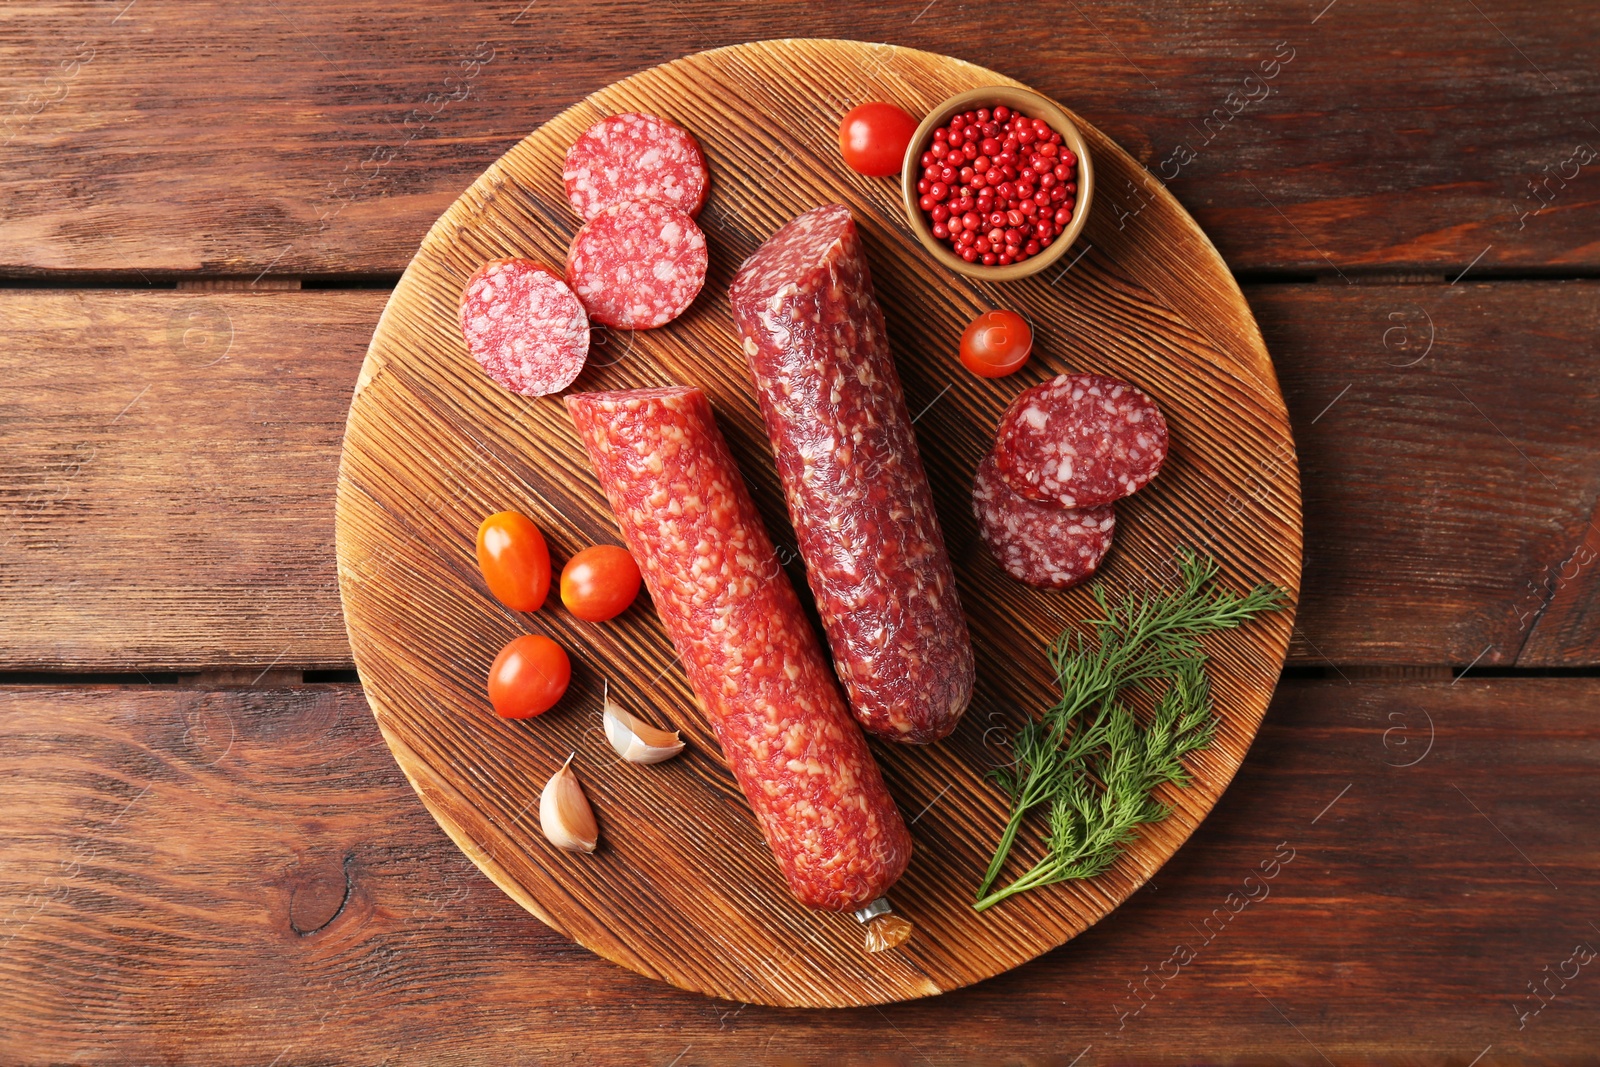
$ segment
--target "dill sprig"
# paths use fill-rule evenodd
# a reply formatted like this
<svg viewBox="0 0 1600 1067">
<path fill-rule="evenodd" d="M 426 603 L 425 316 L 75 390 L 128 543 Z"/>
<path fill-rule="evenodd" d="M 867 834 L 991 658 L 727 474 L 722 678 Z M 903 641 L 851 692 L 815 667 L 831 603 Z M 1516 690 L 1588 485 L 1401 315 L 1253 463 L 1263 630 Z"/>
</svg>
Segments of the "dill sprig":
<svg viewBox="0 0 1600 1067">
<path fill-rule="evenodd" d="M 1089 621 L 1090 635 L 1069 629 L 1050 647 L 1049 658 L 1063 695 L 1059 703 L 1018 729 L 1012 743 L 1015 760 L 990 774 L 1011 801 L 1011 814 L 977 894 L 975 909 L 982 911 L 1017 893 L 1066 880 L 1092 877 L 1106 870 L 1136 836 L 1136 826 L 1161 820 L 1169 811 L 1153 794 L 1162 784 L 1188 784 L 1182 758 L 1210 743 L 1216 724 L 1200 638 L 1217 630 L 1235 627 L 1263 612 L 1281 608 L 1287 592 L 1265 583 L 1242 595 L 1213 587 L 1219 568 L 1215 560 L 1180 549 L 1178 583 L 1169 591 L 1109 600 L 1099 585 L 1092 590 L 1103 617 Z M 991 892 L 1031 810 L 1049 804 L 1044 859 L 1001 889 Z M 1142 725 L 1120 698 L 1128 690 L 1163 691 L 1149 722 Z"/>
</svg>

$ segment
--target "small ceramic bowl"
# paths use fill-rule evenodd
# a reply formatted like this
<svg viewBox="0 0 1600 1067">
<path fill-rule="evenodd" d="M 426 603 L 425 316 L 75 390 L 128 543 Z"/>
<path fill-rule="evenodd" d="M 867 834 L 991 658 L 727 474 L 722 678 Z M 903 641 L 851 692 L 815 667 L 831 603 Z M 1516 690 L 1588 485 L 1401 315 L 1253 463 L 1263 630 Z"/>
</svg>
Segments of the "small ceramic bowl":
<svg viewBox="0 0 1600 1067">
<path fill-rule="evenodd" d="M 912 137 L 902 167 L 902 193 L 909 224 L 928 253 L 942 264 L 959 273 L 987 281 L 1012 281 L 1040 272 L 1061 258 L 1081 233 L 1091 208 L 1094 188 L 1092 160 L 1083 137 L 1061 108 L 1044 96 L 1025 89 L 1009 86 L 980 87 L 950 97 L 927 114 Z M 1038 254 L 1015 263 L 991 266 L 966 262 L 932 234 L 930 220 L 920 208 L 916 185 L 922 171 L 920 158 L 933 138 L 933 131 L 959 112 L 1002 104 L 1029 117 L 1040 119 L 1062 136 L 1064 146 L 1076 155 L 1078 162 L 1076 208 L 1065 230 Z"/>
</svg>

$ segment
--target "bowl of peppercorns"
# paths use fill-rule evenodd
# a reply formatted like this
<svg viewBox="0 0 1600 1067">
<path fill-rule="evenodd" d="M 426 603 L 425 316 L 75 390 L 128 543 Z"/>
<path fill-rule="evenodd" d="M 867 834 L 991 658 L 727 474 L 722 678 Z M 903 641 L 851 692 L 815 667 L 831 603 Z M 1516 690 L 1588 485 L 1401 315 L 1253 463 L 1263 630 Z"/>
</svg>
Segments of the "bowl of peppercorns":
<svg viewBox="0 0 1600 1067">
<path fill-rule="evenodd" d="M 990 86 L 955 95 L 927 114 L 910 141 L 902 170 L 904 202 L 911 227 L 930 254 L 954 271 L 983 280 L 1011 281 L 1039 272 L 1061 257 L 1082 231 L 1093 197 L 1093 168 L 1084 138 L 1063 110 L 1043 96 L 1014 86 Z"/>
</svg>

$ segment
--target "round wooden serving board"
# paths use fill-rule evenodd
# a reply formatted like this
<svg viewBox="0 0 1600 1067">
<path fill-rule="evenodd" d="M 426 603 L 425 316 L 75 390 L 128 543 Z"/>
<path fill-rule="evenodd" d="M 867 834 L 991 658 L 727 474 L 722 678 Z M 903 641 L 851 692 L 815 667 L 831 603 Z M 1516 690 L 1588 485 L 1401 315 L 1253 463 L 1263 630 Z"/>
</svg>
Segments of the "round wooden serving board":
<svg viewBox="0 0 1600 1067">
<path fill-rule="evenodd" d="M 431 229 L 379 322 L 351 405 L 338 486 L 337 558 L 347 625 L 366 694 L 394 755 L 437 822 L 488 876 L 536 917 L 602 956 L 654 979 L 733 1000 L 792 1006 L 856 1006 L 937 994 L 995 975 L 1062 944 L 1113 910 L 1169 858 L 1216 802 L 1252 742 L 1284 659 L 1293 613 L 1283 612 L 1211 641 L 1213 688 L 1222 721 L 1215 746 L 1193 759 L 1194 783 L 1165 797 L 1175 810 L 1102 877 L 1024 894 L 979 915 L 970 903 L 1005 820 L 1006 804 L 984 773 L 1009 758 L 1002 742 L 1011 727 L 1057 700 L 1044 651 L 1057 635 L 1094 611 L 1088 591 L 1046 592 L 1011 581 L 985 553 L 969 505 L 970 480 L 1003 408 L 1020 389 L 1063 371 L 1097 371 L 1132 380 L 1157 398 L 1171 423 L 1172 453 L 1159 479 L 1120 507 L 1116 545 L 1100 579 L 1111 592 L 1166 580 L 1176 548 L 1189 544 L 1216 554 L 1233 588 L 1268 580 L 1298 590 L 1302 531 L 1294 446 L 1274 371 L 1248 307 L 1213 246 L 1172 197 L 1122 150 L 1080 118 L 1094 155 L 1099 189 L 1085 233 L 1060 266 L 1021 282 L 989 287 L 941 269 L 917 245 L 902 214 L 897 179 L 865 179 L 841 165 L 834 139 L 841 114 L 859 102 L 888 99 L 919 115 L 956 91 L 1011 80 L 955 59 L 889 45 L 786 39 L 692 55 L 616 83 L 553 119 L 492 165 Z M 700 220 L 711 248 L 710 278 L 694 307 L 669 327 L 633 335 L 601 332 L 576 391 L 681 383 L 703 386 L 786 562 L 795 543 L 725 292 L 738 265 L 790 216 L 827 201 L 849 204 L 860 226 L 972 631 L 978 667 L 977 695 L 955 735 L 934 747 L 873 744 L 915 838 L 916 854 L 890 899 L 916 932 L 900 950 L 868 955 L 852 916 L 813 912 L 793 902 L 699 710 L 647 596 L 609 625 L 576 621 L 555 597 L 535 615 L 514 614 L 489 596 L 474 565 L 474 530 L 490 512 L 523 510 L 545 531 L 557 567 L 579 547 L 621 539 L 559 397 L 524 399 L 496 387 L 467 355 L 456 312 L 464 281 L 486 259 L 518 254 L 560 267 L 577 224 L 560 180 L 565 149 L 598 118 L 631 109 L 667 116 L 696 134 L 711 163 L 713 189 Z M 550 634 L 572 654 L 573 685 L 558 708 L 528 722 L 497 719 L 483 692 L 488 665 L 505 642 L 527 631 Z M 1020 309 L 1035 323 L 1035 355 L 1023 372 L 994 382 L 972 376 L 957 363 L 958 338 L 971 317 L 993 306 Z M 601 822 L 601 848 L 591 856 L 553 850 L 538 829 L 538 797 L 547 777 L 575 750 L 575 767 Z M 683 756 L 652 768 L 620 761 L 601 733 L 599 702 L 604 680 L 621 704 L 690 740 Z M 1007 874 L 1039 855 L 1030 828 Z M 804 573 L 796 560 L 787 569 L 805 597 Z"/>
</svg>

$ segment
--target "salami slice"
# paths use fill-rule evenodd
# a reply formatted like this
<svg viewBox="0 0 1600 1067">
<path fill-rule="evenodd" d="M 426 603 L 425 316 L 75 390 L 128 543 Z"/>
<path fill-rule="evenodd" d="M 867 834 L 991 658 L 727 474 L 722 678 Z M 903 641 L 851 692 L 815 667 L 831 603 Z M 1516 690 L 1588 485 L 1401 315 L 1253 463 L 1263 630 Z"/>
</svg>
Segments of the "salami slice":
<svg viewBox="0 0 1600 1067">
<path fill-rule="evenodd" d="M 598 213 L 579 230 L 569 249 L 565 278 L 594 320 L 608 326 L 643 330 L 663 325 L 684 312 L 703 286 L 709 261 L 704 234 L 687 214 L 667 204 L 651 201 L 629 201 L 614 204 Z"/>
<path fill-rule="evenodd" d="M 859 728 L 849 715 L 813 629 L 783 568 L 703 393 L 697 388 L 669 387 L 631 391 L 569 395 L 567 407 L 683 667 L 794 895 L 808 907 L 853 911 L 880 897 L 906 868 L 913 843 Z"/>
<path fill-rule="evenodd" d="M 806 571 L 840 677 L 858 719 L 871 733 L 897 741 L 928 744 L 953 731 L 971 698 L 976 670 L 968 630 L 880 308 L 875 298 L 863 246 L 848 207 L 835 204 L 812 209 L 787 223 L 744 263 L 730 288 L 730 299 L 771 441 Z"/>
<path fill-rule="evenodd" d="M 973 488 L 973 507 L 984 540 L 994 558 L 1013 577 L 1028 584 L 1061 590 L 1078 584 L 1093 574 L 1111 547 L 1115 523 L 1114 507 L 1108 505 L 1092 508 L 1067 508 L 1031 501 L 1013 492 L 998 473 L 995 456 L 992 452 L 979 464 Z"/>
<path fill-rule="evenodd" d="M 528 396 L 541 396 L 564 389 L 578 377 L 586 361 L 590 336 L 589 323 L 582 304 L 563 279 L 550 269 L 526 259 L 502 259 L 484 264 L 469 280 L 462 297 L 459 315 L 469 352 L 491 378 L 512 392 Z"/>
<path fill-rule="evenodd" d="M 1130 383 L 1097 374 L 1064 375 L 1027 389 L 1015 399 L 1000 420 L 995 450 L 998 472 L 1014 491 L 1030 499 L 1070 507 L 1096 507 L 1118 500 L 1142 488 L 1157 474 L 1168 452 L 1168 433 L 1165 419 L 1153 399 Z"/>
<path fill-rule="evenodd" d="M 696 139 L 680 126 L 658 117 L 637 113 L 623 113 L 602 120 L 587 130 L 568 150 L 563 175 L 567 194 L 576 212 L 586 220 L 615 203 L 633 200 L 660 200 L 694 216 L 703 206 L 709 185 L 709 171 Z"/>
</svg>

